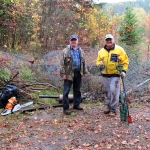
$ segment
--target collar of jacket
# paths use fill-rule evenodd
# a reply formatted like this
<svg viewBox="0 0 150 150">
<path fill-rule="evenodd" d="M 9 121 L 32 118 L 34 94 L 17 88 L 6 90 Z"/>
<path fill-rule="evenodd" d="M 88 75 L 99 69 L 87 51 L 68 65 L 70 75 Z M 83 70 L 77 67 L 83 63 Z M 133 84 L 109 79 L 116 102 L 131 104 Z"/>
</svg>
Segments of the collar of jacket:
<svg viewBox="0 0 150 150">
<path fill-rule="evenodd" d="M 70 56 L 71 56 L 70 49 L 71 45 L 67 45 L 66 49 L 67 51 L 65 53 Z M 81 55 L 82 58 L 83 56 L 82 50 L 80 46 L 78 46 L 78 50 L 80 51 Z"/>
<path fill-rule="evenodd" d="M 72 46 L 70 44 L 70 50 L 73 50 Z M 76 50 L 80 49 L 79 48 L 79 46 L 77 46 Z"/>
<path fill-rule="evenodd" d="M 108 50 L 106 51 L 114 50 L 115 48 L 115 44 L 113 44 L 113 47 L 109 49 L 108 49 L 105 44 L 104 49 Z"/>
</svg>

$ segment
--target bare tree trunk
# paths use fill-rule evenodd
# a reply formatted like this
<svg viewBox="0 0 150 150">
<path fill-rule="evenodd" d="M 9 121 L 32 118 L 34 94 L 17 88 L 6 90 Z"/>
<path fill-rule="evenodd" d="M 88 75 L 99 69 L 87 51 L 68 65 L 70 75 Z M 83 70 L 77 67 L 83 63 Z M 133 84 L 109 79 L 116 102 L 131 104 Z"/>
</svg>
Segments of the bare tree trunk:
<svg viewBox="0 0 150 150">
<path fill-rule="evenodd" d="M 13 48 L 14 50 L 15 46 L 15 33 L 13 33 L 12 36 L 12 41 L 11 48 Z"/>
</svg>

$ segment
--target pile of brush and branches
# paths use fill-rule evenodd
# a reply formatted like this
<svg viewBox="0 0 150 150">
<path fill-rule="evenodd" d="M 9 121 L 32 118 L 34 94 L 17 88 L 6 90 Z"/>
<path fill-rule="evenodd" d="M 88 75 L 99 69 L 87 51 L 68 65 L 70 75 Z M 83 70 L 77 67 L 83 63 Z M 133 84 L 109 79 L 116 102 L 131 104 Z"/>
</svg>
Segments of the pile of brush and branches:
<svg viewBox="0 0 150 150">
<path fill-rule="evenodd" d="M 23 80 L 21 81 L 18 76 L 17 78 L 17 75 L 19 74 L 16 74 L 16 77 L 8 81 L 0 80 L 0 90 L 1 92 L 5 89 L 6 85 L 11 84 L 16 86 L 18 90 L 18 99 L 22 101 L 25 100 L 33 100 L 37 97 L 33 97 L 32 93 L 35 92 L 40 92 L 42 90 L 50 90 L 50 88 L 54 88 L 54 89 L 58 90 L 60 89 L 51 84 L 47 82 L 43 82 L 29 81 L 23 81 Z"/>
</svg>

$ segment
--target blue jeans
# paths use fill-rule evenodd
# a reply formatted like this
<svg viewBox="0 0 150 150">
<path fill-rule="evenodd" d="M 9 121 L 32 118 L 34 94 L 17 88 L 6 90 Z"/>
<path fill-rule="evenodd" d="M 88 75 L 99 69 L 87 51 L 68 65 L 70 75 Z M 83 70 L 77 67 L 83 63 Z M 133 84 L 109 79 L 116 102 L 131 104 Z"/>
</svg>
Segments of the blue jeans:
<svg viewBox="0 0 150 150">
<path fill-rule="evenodd" d="M 73 96 L 74 98 L 73 103 L 74 107 L 78 107 L 80 105 L 81 101 L 81 94 L 80 90 L 81 86 L 81 76 L 80 72 L 76 72 L 78 73 L 74 73 L 74 76 L 73 81 L 68 80 L 64 80 L 64 84 L 63 95 L 63 108 L 64 110 L 69 109 L 69 104 L 68 95 L 70 91 L 72 85 L 73 83 Z"/>
</svg>

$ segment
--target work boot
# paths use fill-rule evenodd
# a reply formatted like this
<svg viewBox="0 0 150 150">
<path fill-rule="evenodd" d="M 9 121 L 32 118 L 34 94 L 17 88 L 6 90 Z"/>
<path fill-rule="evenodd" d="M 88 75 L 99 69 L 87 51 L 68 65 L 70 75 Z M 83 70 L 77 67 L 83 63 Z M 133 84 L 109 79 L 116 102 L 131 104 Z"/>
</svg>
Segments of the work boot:
<svg viewBox="0 0 150 150">
<path fill-rule="evenodd" d="M 110 112 L 109 108 L 107 106 L 104 111 L 104 114 L 109 114 Z"/>
<path fill-rule="evenodd" d="M 79 110 L 83 110 L 83 109 L 80 105 L 78 106 L 73 106 L 73 109 Z"/>
<path fill-rule="evenodd" d="M 109 116 L 114 117 L 116 116 L 116 112 L 111 112 L 110 111 Z"/>
<path fill-rule="evenodd" d="M 63 112 L 65 113 L 63 114 L 70 115 L 71 115 L 71 111 L 69 109 L 65 109 Z"/>
</svg>

